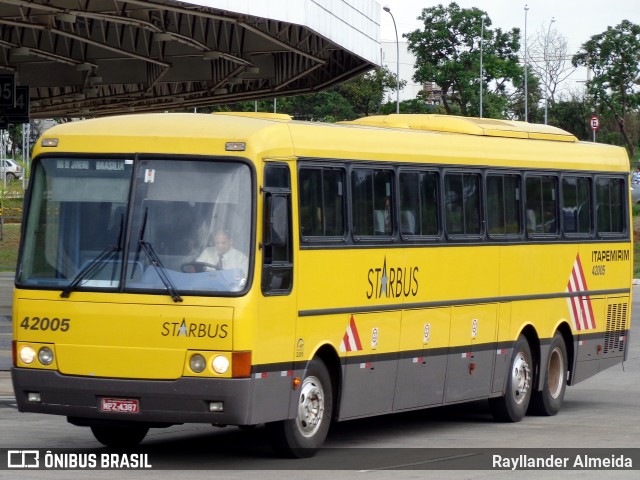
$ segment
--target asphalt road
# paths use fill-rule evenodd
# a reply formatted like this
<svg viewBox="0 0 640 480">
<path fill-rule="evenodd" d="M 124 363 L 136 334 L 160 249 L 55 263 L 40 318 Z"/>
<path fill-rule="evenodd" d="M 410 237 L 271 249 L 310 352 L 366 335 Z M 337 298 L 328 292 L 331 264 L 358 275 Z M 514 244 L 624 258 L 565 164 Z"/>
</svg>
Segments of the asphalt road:
<svg viewBox="0 0 640 480">
<path fill-rule="evenodd" d="M 135 453 L 148 454 L 153 470 L 91 471 L 90 476 L 97 479 L 184 479 L 215 478 L 248 479 L 260 475 L 261 480 L 272 479 L 349 479 L 361 477 L 369 479 L 428 478 L 463 479 L 523 478 L 528 479 L 578 479 L 639 478 L 640 460 L 640 341 L 632 332 L 629 359 L 624 365 L 618 365 L 567 390 L 563 409 L 556 417 L 527 417 L 518 424 L 498 424 L 491 419 L 486 401 L 346 422 L 332 426 L 325 448 L 314 459 L 290 460 L 275 458 L 268 448 L 264 428 L 247 431 L 233 427 L 217 428 L 207 425 L 187 425 L 152 430 Z M 0 372 L 0 455 L 6 455 L 6 449 L 72 449 L 64 451 L 99 455 L 110 452 L 95 441 L 89 429 L 71 426 L 63 417 L 17 413 L 6 372 Z M 477 470 L 485 453 L 502 453 L 507 447 L 511 455 L 542 453 L 559 457 L 594 451 L 588 449 L 616 449 L 595 451 L 594 455 L 627 454 L 634 458 L 634 470 L 518 470 Z M 0 470 L 0 478 L 86 478 L 88 471 Z M 635 287 L 632 325 L 640 325 L 640 287 Z M 429 468 L 449 468 L 445 470 L 423 470 Z"/>
</svg>

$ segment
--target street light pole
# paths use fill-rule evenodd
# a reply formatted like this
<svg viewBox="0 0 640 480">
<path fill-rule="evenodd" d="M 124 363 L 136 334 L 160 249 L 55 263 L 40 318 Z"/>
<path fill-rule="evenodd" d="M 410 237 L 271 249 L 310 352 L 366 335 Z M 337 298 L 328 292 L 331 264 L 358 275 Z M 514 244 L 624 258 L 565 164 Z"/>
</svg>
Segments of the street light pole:
<svg viewBox="0 0 640 480">
<path fill-rule="evenodd" d="M 524 41 L 524 98 L 525 112 L 524 121 L 528 123 L 528 88 L 527 57 L 527 17 L 529 8 L 527 3 L 524 8 L 525 12 L 525 18 Z"/>
<path fill-rule="evenodd" d="M 483 47 L 484 25 L 484 17 L 482 17 L 481 25 L 480 48 L 480 72 L 479 81 L 480 86 L 479 107 L 479 117 L 483 119 Z"/>
<path fill-rule="evenodd" d="M 552 24 L 556 21 L 553 16 L 549 25 L 547 36 L 545 40 L 544 52 L 545 62 L 545 105 L 544 120 L 544 124 L 547 125 L 548 115 L 548 107 L 549 85 L 550 81 L 549 70 L 549 61 L 548 52 L 550 35 L 550 31 Z"/>
<path fill-rule="evenodd" d="M 399 69 L 400 65 L 399 52 L 399 44 L 397 28 L 394 16 L 393 15 L 389 6 L 384 6 L 383 9 L 385 12 L 389 13 L 393 21 L 396 38 L 396 48 L 397 52 L 396 65 L 396 84 L 397 82 L 396 91 L 396 114 L 399 114 L 399 94 L 400 86 Z"/>
</svg>

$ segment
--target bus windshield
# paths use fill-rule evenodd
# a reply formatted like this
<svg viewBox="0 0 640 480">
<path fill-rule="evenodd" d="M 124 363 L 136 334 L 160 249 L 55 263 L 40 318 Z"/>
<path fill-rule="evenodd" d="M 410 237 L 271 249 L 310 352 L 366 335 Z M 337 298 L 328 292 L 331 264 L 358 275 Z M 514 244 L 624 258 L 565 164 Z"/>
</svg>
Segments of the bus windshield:
<svg viewBox="0 0 640 480">
<path fill-rule="evenodd" d="M 21 286 L 60 289 L 63 297 L 77 290 L 96 290 L 165 293 L 179 301 L 183 295 L 243 292 L 247 284 L 251 244 L 252 197 L 250 168 L 241 162 L 150 159 L 45 158 L 35 163 L 32 176 L 31 199 L 24 230 L 23 249 L 19 265 L 18 282 Z"/>
</svg>

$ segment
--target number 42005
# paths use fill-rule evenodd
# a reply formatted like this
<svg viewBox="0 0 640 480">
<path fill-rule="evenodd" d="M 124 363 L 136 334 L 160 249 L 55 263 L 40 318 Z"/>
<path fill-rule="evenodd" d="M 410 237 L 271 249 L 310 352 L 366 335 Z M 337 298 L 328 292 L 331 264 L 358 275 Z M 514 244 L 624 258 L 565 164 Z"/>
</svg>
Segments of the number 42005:
<svg viewBox="0 0 640 480">
<path fill-rule="evenodd" d="M 20 327 L 26 330 L 58 331 L 65 332 L 69 330 L 70 326 L 70 319 L 66 318 L 61 319 L 56 317 L 52 318 L 44 317 L 27 317 L 20 323 Z"/>
</svg>

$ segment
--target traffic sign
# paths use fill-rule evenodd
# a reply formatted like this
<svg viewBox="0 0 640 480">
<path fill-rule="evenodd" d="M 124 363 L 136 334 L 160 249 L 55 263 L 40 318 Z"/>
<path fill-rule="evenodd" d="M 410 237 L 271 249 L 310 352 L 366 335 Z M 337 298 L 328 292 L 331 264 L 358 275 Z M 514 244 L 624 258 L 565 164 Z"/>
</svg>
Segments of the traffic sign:
<svg viewBox="0 0 640 480">
<path fill-rule="evenodd" d="M 9 124 L 28 123 L 29 121 L 29 107 L 30 103 L 29 90 L 29 86 L 14 86 L 13 103 L 9 106 L 0 106 L 0 129 L 7 129 Z M 2 97 L 2 89 L 1 78 L 0 81 L 0 97 Z"/>
<path fill-rule="evenodd" d="M 8 106 L 13 107 L 15 99 L 15 91 L 16 87 L 15 82 L 15 77 L 12 75 L 2 74 L 4 75 L 0 75 L 0 106 Z"/>
<path fill-rule="evenodd" d="M 15 89 L 14 103 L 10 106 L 4 107 L 2 110 L 2 115 L 9 117 L 29 117 L 29 104 L 30 100 L 29 93 L 29 86 L 17 86 Z"/>
<path fill-rule="evenodd" d="M 592 129 L 592 130 L 596 131 L 595 130 L 599 129 L 600 125 L 599 118 L 595 115 L 591 117 L 590 121 L 590 125 Z"/>
</svg>

